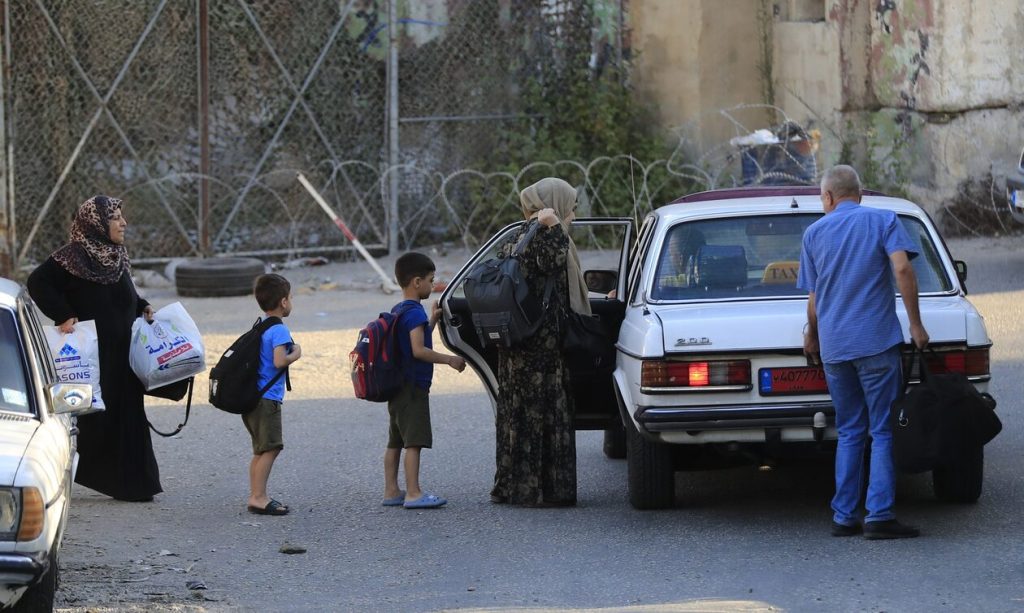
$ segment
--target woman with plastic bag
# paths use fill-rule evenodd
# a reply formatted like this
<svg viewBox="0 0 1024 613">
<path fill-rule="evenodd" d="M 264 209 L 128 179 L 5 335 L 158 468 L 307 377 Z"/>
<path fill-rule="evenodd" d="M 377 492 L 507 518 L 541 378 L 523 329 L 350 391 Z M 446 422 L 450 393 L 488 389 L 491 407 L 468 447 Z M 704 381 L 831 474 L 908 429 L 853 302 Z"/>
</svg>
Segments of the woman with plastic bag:
<svg viewBox="0 0 1024 613">
<path fill-rule="evenodd" d="M 51 318 L 63 333 L 71 332 L 78 321 L 94 320 L 99 340 L 100 382 L 106 411 L 79 417 L 78 451 L 81 457 L 75 482 L 119 500 L 146 502 L 162 491 L 143 403 L 144 388 L 128 365 L 132 324 L 140 315 L 152 321 L 153 308 L 139 297 L 131 277 L 129 258 L 124 243 L 127 223 L 121 209 L 122 201 L 98 194 L 79 206 L 71 227 L 69 243 L 58 249 L 30 275 L 27 285 L 32 298 L 47 317 Z"/>
</svg>

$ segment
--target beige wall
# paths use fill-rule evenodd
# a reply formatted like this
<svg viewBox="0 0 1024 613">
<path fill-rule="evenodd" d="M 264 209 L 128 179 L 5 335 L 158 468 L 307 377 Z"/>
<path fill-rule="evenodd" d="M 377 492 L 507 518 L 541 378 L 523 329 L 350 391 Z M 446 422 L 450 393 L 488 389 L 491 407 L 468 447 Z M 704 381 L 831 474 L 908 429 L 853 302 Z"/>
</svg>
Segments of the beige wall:
<svg viewBox="0 0 1024 613">
<path fill-rule="evenodd" d="M 635 81 L 639 90 L 655 103 L 662 125 L 671 128 L 694 122 L 692 134 L 700 148 L 713 147 L 744 131 L 717 114 L 719 110 L 763 101 L 762 79 L 757 67 L 760 55 L 757 13 L 758 0 L 629 0 L 632 48 L 636 54 Z M 760 110 L 734 112 L 735 118 L 752 130 L 764 126 L 766 114 Z"/>
</svg>

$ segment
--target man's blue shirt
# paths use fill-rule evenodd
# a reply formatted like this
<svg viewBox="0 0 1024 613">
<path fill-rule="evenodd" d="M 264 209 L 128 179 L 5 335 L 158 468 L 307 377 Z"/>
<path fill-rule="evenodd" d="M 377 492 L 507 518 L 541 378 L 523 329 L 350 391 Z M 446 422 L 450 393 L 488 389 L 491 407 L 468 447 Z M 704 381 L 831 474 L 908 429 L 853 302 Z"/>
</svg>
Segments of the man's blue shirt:
<svg viewBox="0 0 1024 613">
<path fill-rule="evenodd" d="M 915 246 L 894 212 L 861 206 L 851 200 L 838 203 L 836 209 L 808 227 L 803 238 L 797 287 L 814 293 L 822 361 L 830 363 L 841 362 L 878 354 L 903 341 L 904 337 L 895 309 L 895 286 L 890 257 L 894 252 L 905 251 L 910 259 L 917 255 Z"/>
<path fill-rule="evenodd" d="M 257 383 L 261 390 L 279 371 L 274 365 L 274 350 L 277 346 L 284 345 L 286 352 L 290 351 L 293 342 L 288 328 L 282 323 L 268 328 L 261 337 L 260 359 Z M 283 374 L 261 397 L 283 403 L 286 382 Z"/>
<path fill-rule="evenodd" d="M 398 320 L 395 331 L 403 360 L 402 364 L 413 364 L 410 374 L 416 386 L 429 390 L 432 381 L 433 365 L 434 364 L 413 358 L 411 345 L 410 332 L 420 326 L 424 326 L 424 347 L 432 350 L 432 332 L 426 312 L 420 302 L 415 300 L 405 300 L 393 307 L 392 312 L 397 312 L 402 309 L 406 309 L 404 313 Z"/>
</svg>

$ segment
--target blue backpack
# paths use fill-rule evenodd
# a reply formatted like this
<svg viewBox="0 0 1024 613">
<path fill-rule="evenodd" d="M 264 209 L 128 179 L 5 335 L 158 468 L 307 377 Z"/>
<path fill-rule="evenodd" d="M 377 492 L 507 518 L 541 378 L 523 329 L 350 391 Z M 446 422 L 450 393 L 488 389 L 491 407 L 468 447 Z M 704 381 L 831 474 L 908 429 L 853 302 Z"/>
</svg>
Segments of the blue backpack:
<svg viewBox="0 0 1024 613">
<path fill-rule="evenodd" d="M 396 333 L 399 320 L 413 305 L 407 305 L 395 311 L 384 312 L 360 330 L 355 348 L 349 354 L 351 376 L 355 397 L 373 402 L 386 402 L 395 397 L 409 377 L 409 365 L 404 364 Z"/>
</svg>

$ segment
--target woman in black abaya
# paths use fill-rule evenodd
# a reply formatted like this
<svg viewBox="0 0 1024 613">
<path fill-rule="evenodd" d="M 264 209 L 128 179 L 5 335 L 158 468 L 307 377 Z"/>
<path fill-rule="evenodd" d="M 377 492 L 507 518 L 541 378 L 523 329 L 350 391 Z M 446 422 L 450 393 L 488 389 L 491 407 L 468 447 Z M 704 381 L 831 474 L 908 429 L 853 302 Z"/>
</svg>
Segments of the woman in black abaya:
<svg viewBox="0 0 1024 613">
<path fill-rule="evenodd" d="M 32 298 L 47 317 L 51 318 L 62 332 L 70 332 L 78 321 L 95 320 L 99 340 L 101 393 L 107 410 L 78 418 L 78 449 L 80 461 L 75 480 L 80 484 L 117 499 L 128 501 L 149 501 L 162 490 L 143 404 L 144 388 L 128 365 L 132 322 L 140 315 L 152 320 L 152 307 L 138 295 L 131 277 L 129 259 L 124 244 L 127 223 L 122 213 L 120 200 L 100 195 L 87 200 L 79 206 L 71 228 L 69 243 L 58 249 L 30 275 L 27 285 Z"/>
</svg>

